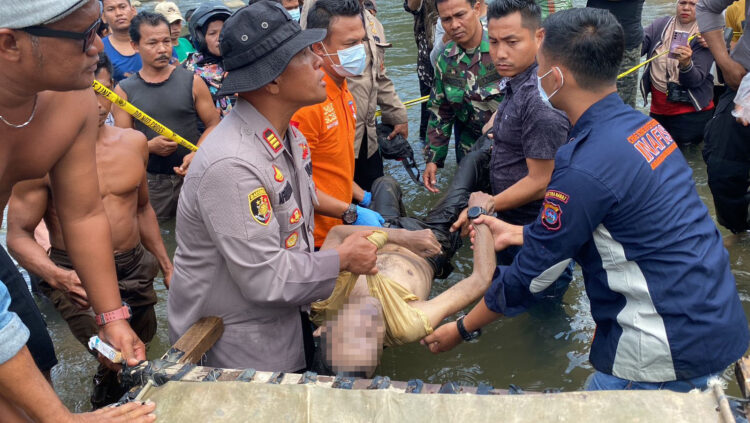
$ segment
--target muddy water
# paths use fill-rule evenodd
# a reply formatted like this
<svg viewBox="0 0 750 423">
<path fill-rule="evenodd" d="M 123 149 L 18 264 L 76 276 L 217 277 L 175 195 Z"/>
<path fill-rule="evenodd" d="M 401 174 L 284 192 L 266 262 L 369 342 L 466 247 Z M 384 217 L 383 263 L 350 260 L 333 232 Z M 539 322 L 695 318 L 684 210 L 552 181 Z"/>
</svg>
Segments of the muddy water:
<svg viewBox="0 0 750 423">
<path fill-rule="evenodd" d="M 580 389 L 593 370 L 586 359 L 594 328 L 579 269 L 561 305 L 538 307 L 531 312 L 512 319 L 505 319 L 487 327 L 479 342 L 460 346 L 451 352 L 435 357 L 418 345 L 390 349 L 384 352 L 378 373 L 400 381 L 417 378 L 434 383 L 453 381 L 473 385 L 484 382 L 497 387 L 506 387 L 512 383 L 530 391 L 556 387 L 567 391 Z M 96 364 L 70 334 L 65 324 L 47 300 L 41 299 L 39 303 L 53 337 L 60 363 L 53 371 L 56 390 L 70 409 L 85 410 L 89 408 L 90 379 Z M 402 0 L 379 0 L 379 17 L 393 46 L 387 53 L 388 71 L 404 101 L 419 97 L 418 84 L 414 65 L 416 53 L 412 30 L 413 18 L 402 10 Z M 722 229 L 730 254 L 732 267 L 746 312 L 750 311 L 750 240 L 746 237 L 734 237 Z M 386 163 L 387 172 L 402 182 L 409 214 L 422 216 L 438 198 L 412 183 L 398 163 Z M 156 285 L 160 301 L 157 307 L 160 328 L 149 348 L 149 357 L 155 358 L 167 349 L 166 302 L 167 292 L 159 280 Z M 694 171 L 694 177 L 701 197 L 713 214 L 713 205 L 708 188 L 705 167 L 698 148 L 689 148 L 683 151 Z M 437 294 L 471 272 L 471 251 L 464 246 L 454 261 L 456 270 L 450 279 L 433 283 L 433 294 Z M 645 26 L 655 18 L 673 12 L 674 1 L 647 0 L 643 20 Z M 412 145 L 418 150 L 418 108 L 409 110 Z M 170 253 L 174 252 L 174 221 L 162 225 L 162 232 Z M 456 160 L 449 156 L 446 167 L 439 175 L 440 187 L 447 187 Z M 729 370 L 725 376 L 729 382 L 730 393 L 737 395 L 739 391 Z M 178 2 L 184 10 L 198 3 L 194 1 Z M 0 242 L 4 243 L 5 232 L 4 227 L 0 233 Z M 582 6 L 586 1 L 575 0 L 576 6 Z M 144 8 L 152 8 L 146 2 Z"/>
</svg>

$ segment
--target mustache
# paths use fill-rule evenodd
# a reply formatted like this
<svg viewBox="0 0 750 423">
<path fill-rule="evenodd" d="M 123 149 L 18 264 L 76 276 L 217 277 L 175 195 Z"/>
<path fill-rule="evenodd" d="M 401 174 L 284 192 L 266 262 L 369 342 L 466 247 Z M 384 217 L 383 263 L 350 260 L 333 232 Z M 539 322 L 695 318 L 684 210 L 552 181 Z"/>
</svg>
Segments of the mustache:
<svg viewBox="0 0 750 423">
<path fill-rule="evenodd" d="M 170 60 L 171 58 L 170 56 L 164 55 L 160 55 L 154 60 Z"/>
</svg>

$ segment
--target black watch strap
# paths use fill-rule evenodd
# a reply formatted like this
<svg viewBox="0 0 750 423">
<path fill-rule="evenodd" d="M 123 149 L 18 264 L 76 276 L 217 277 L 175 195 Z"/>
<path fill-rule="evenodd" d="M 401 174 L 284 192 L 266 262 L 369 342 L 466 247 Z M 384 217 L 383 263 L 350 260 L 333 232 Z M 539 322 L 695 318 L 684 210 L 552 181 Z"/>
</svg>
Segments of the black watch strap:
<svg viewBox="0 0 750 423">
<path fill-rule="evenodd" d="M 457 326 L 459 333 L 463 339 L 463 340 L 468 342 L 477 339 L 481 334 L 481 327 L 471 332 L 468 332 L 464 325 L 463 320 L 465 316 L 460 316 L 456 321 Z"/>
</svg>

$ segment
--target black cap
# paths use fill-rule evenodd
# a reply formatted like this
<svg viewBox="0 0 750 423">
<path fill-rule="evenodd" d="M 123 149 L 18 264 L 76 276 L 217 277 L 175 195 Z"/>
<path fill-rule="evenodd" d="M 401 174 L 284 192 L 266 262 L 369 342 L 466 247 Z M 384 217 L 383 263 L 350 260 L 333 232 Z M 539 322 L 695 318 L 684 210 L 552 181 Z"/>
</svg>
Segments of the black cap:
<svg viewBox="0 0 750 423">
<path fill-rule="evenodd" d="M 324 39 L 326 34 L 326 29 L 302 30 L 299 24 L 293 20 L 280 3 L 264 0 L 242 8 L 225 21 L 220 37 L 220 47 L 222 54 L 224 69 L 227 73 L 222 82 L 222 86 L 217 94 L 225 95 L 256 90 L 271 82 L 283 72 L 293 57 L 305 48 Z"/>
</svg>

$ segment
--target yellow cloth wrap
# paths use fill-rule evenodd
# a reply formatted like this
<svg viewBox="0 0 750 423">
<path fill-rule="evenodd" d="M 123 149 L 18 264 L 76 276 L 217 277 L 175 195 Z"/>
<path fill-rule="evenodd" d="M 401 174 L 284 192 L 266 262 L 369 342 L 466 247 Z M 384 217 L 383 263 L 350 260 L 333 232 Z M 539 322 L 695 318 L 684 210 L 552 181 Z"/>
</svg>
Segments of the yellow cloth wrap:
<svg viewBox="0 0 750 423">
<path fill-rule="evenodd" d="M 433 329 L 424 313 L 407 303 L 418 300 L 416 296 L 398 283 L 379 273 L 366 276 L 367 283 L 370 294 L 380 302 L 382 306 L 386 330 L 384 342 L 384 346 L 395 346 L 415 342 L 432 333 Z M 320 326 L 326 321 L 332 318 L 345 304 L 359 276 L 346 271 L 340 273 L 333 292 L 329 298 L 311 305 L 311 319 L 316 325 Z M 387 234 L 382 231 L 375 231 L 367 238 L 380 249 L 387 243 Z"/>
</svg>

